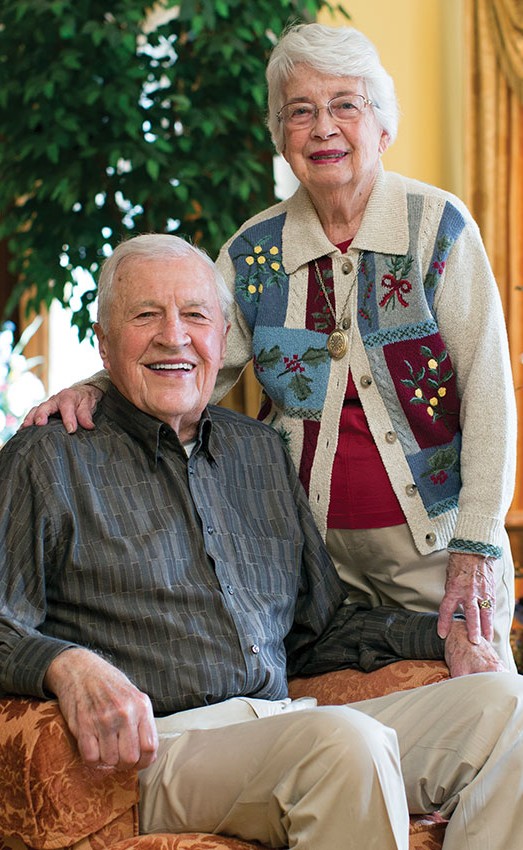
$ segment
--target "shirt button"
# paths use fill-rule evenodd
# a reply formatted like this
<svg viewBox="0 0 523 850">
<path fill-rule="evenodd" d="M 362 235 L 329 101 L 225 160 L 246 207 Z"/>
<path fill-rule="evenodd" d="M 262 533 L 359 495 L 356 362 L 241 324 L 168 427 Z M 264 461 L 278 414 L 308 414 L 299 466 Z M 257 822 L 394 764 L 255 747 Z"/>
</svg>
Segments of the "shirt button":
<svg viewBox="0 0 523 850">
<path fill-rule="evenodd" d="M 214 532 L 214 528 L 212 526 L 208 525 L 207 527 L 207 531 L 209 534 L 213 534 Z"/>
<path fill-rule="evenodd" d="M 372 384 L 372 380 L 371 376 L 367 375 L 364 375 L 360 378 L 360 382 L 361 386 L 366 388 L 370 386 Z"/>
<path fill-rule="evenodd" d="M 257 644 L 253 644 L 250 648 L 252 653 L 256 655 L 257 654 L 259 654 L 260 650 L 259 646 Z"/>
<path fill-rule="evenodd" d="M 391 444 L 395 442 L 397 438 L 397 434 L 393 431 L 390 431 L 386 432 L 385 437 L 386 441 Z"/>
<path fill-rule="evenodd" d="M 234 589 L 231 585 L 227 585 L 226 587 L 227 591 L 230 595 L 233 595 L 234 593 Z"/>
<path fill-rule="evenodd" d="M 425 538 L 427 543 L 428 544 L 432 546 L 436 543 L 436 537 L 435 533 L 431 532 L 432 533 L 427 533 Z"/>
<path fill-rule="evenodd" d="M 416 484 L 413 483 L 406 486 L 405 491 L 408 497 L 409 496 L 413 496 L 417 493 L 417 488 Z"/>
<path fill-rule="evenodd" d="M 348 262 L 344 262 L 342 265 L 342 271 L 344 275 L 348 275 L 351 271 L 352 269 L 352 265 Z"/>
</svg>

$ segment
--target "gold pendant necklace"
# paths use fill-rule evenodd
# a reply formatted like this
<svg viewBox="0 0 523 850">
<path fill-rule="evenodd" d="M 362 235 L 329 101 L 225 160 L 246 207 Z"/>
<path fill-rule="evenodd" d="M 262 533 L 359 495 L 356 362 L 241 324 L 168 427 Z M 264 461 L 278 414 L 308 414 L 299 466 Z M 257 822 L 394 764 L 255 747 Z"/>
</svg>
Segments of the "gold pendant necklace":
<svg viewBox="0 0 523 850">
<path fill-rule="evenodd" d="M 341 313 L 340 321 L 337 320 L 331 301 L 324 283 L 323 278 L 316 260 L 314 260 L 314 264 L 317 280 L 324 296 L 335 325 L 334 330 L 329 333 L 326 344 L 329 355 L 333 359 L 338 360 L 344 357 L 348 350 L 348 339 L 346 331 L 350 326 L 350 318 L 344 316 L 353 289 L 357 278 L 359 267 L 359 257 L 358 259 L 355 278 L 351 286 Z"/>
</svg>

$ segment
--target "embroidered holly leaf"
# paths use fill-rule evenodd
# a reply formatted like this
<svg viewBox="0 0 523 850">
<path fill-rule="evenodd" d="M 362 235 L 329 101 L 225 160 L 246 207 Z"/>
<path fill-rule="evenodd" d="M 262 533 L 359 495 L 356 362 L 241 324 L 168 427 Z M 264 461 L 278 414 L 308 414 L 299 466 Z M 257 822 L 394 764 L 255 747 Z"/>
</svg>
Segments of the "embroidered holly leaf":
<svg viewBox="0 0 523 850">
<path fill-rule="evenodd" d="M 300 401 L 304 401 L 311 395 L 312 391 L 310 385 L 313 380 L 302 374 L 294 374 L 289 383 L 289 387 Z"/>
<path fill-rule="evenodd" d="M 289 448 L 291 436 L 289 431 L 288 431 L 282 427 L 281 427 L 277 429 L 277 432 L 282 440 L 282 441 L 287 448 Z"/>
<path fill-rule="evenodd" d="M 400 379 L 400 382 L 406 386 L 411 388 L 415 388 L 416 387 L 416 383 L 412 380 L 407 378 L 403 379 Z"/>
<path fill-rule="evenodd" d="M 433 358 L 433 355 L 431 350 L 428 346 L 424 345 L 420 345 L 420 353 L 426 357 L 429 358 Z"/>
<path fill-rule="evenodd" d="M 458 452 L 453 446 L 436 451 L 433 455 L 428 458 L 427 463 L 429 471 L 423 474 L 426 475 L 442 470 L 450 471 L 459 469 Z"/>
<path fill-rule="evenodd" d="M 427 402 L 426 398 L 423 397 L 419 398 L 415 396 L 410 399 L 410 403 L 416 405 L 422 405 L 427 406 Z"/>
<path fill-rule="evenodd" d="M 438 389 L 440 385 L 439 381 L 433 378 L 429 377 L 428 379 L 427 377 L 427 384 L 436 389 Z"/>
<path fill-rule="evenodd" d="M 437 359 L 439 364 L 441 364 L 446 358 L 447 360 L 448 353 L 446 350 L 443 350 L 439 355 Z"/>
<path fill-rule="evenodd" d="M 275 367 L 281 359 L 282 353 L 280 348 L 277 344 L 268 351 L 263 347 L 256 358 L 256 364 L 261 367 L 270 369 Z"/>
<path fill-rule="evenodd" d="M 425 375 L 425 371 L 426 371 L 424 367 L 421 367 L 416 376 L 416 380 L 418 383 L 422 381 L 424 379 Z"/>
<path fill-rule="evenodd" d="M 441 379 L 442 382 L 446 382 L 450 380 L 453 376 L 453 372 L 452 370 L 448 370 Z"/>
<path fill-rule="evenodd" d="M 308 365 L 315 367 L 327 361 L 329 356 L 327 351 L 323 348 L 321 349 L 309 347 L 302 356 L 301 360 Z"/>
<path fill-rule="evenodd" d="M 405 277 L 408 275 L 412 267 L 413 261 L 413 257 L 409 254 L 405 259 L 403 265 L 402 276 Z"/>
</svg>

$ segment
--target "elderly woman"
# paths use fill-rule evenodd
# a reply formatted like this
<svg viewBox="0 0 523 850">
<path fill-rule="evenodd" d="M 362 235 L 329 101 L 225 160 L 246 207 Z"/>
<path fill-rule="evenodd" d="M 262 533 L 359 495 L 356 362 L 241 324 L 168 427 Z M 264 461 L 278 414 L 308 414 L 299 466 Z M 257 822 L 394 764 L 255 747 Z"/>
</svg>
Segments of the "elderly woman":
<svg viewBox="0 0 523 850">
<path fill-rule="evenodd" d="M 291 453 L 336 566 L 349 587 L 351 597 L 372 605 L 388 604 L 439 613 L 439 632 L 445 637 L 454 611 L 464 611 L 471 641 L 489 638 L 508 667 L 514 667 L 509 639 L 514 603 L 513 566 L 503 521 L 512 495 L 515 460 L 515 408 L 504 320 L 497 288 L 476 225 L 462 202 L 446 192 L 383 170 L 379 158 L 396 137 L 398 113 L 393 84 L 370 41 L 355 29 L 306 24 L 290 28 L 275 47 L 268 64 L 268 125 L 277 151 L 283 155 L 301 184 L 293 196 L 248 220 L 221 250 L 218 264 L 235 297 L 235 313 L 215 399 L 223 397 L 251 359 L 264 392 L 260 417 L 279 431 Z"/>
<path fill-rule="evenodd" d="M 277 151 L 283 155 L 301 184 L 292 197 L 247 221 L 222 249 L 218 263 L 235 296 L 236 314 L 229 338 L 225 366 L 218 378 L 217 397 L 224 396 L 250 358 L 265 393 L 260 416 L 279 431 L 289 448 L 337 568 L 349 586 L 351 598 L 440 612 L 440 632 L 446 634 L 452 613 L 461 605 L 466 615 L 471 640 L 492 636 L 499 654 L 512 666 L 509 637 L 513 609 L 513 567 L 503 523 L 513 489 L 515 457 L 515 408 L 504 321 L 498 292 L 477 228 L 462 203 L 448 193 L 382 170 L 380 157 L 397 135 L 398 112 L 393 84 L 371 43 L 358 30 L 312 24 L 293 27 L 283 35 L 268 61 L 268 125 Z"/>
</svg>

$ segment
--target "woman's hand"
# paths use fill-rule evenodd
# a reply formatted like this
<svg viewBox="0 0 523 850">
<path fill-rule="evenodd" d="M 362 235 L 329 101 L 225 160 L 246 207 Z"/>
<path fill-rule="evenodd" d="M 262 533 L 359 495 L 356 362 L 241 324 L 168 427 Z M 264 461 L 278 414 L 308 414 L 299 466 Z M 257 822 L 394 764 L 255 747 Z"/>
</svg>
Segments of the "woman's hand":
<svg viewBox="0 0 523 850">
<path fill-rule="evenodd" d="M 480 555 L 451 553 L 448 560 L 445 594 L 439 609 L 438 630 L 440 637 L 446 638 L 450 630 L 454 613 L 461 607 L 464 612 L 469 642 L 479 644 L 482 636 L 489 642 L 494 638 L 493 621 L 495 609 L 495 584 L 492 560 Z"/>
<path fill-rule="evenodd" d="M 27 427 L 33 425 L 46 425 L 50 416 L 57 413 L 61 416 L 65 428 L 68 433 L 74 433 L 79 425 L 83 428 L 91 430 L 95 428 L 92 416 L 99 401 L 103 397 L 103 392 L 95 386 L 88 384 L 81 384 L 61 391 L 29 411 L 22 423 L 22 427 Z"/>
</svg>

